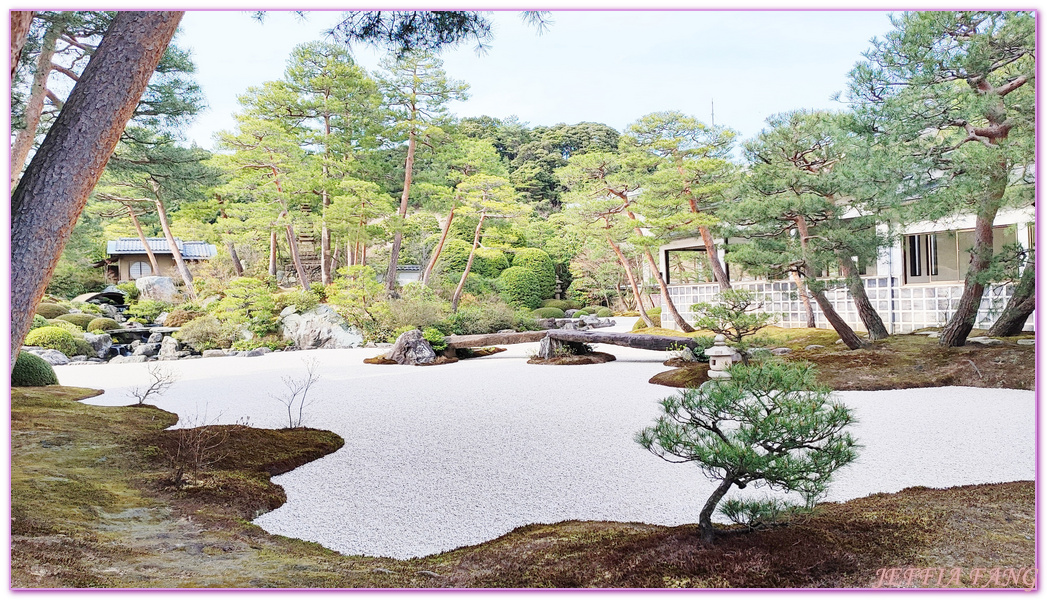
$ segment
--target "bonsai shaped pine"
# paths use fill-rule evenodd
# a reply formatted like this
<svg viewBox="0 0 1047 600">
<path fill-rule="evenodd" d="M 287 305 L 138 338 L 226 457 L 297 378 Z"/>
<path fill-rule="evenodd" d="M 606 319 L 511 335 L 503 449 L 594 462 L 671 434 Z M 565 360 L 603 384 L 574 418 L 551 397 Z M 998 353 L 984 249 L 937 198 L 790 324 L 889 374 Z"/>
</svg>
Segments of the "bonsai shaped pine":
<svg viewBox="0 0 1047 600">
<path fill-rule="evenodd" d="M 698 315 L 694 325 L 700 329 L 705 329 L 725 336 L 737 346 L 741 345 L 744 337 L 753 335 L 776 319 L 773 314 L 757 311 L 763 306 L 755 294 L 747 290 L 730 289 L 719 292 L 717 304 L 699 303 L 692 305 L 692 311 Z"/>
<path fill-rule="evenodd" d="M 856 421 L 850 410 L 832 399 L 831 390 L 814 382 L 814 368 L 806 364 L 789 364 L 778 361 L 764 361 L 747 366 L 735 365 L 730 368 L 731 379 L 710 381 L 698 388 L 687 389 L 660 402 L 663 412 L 654 425 L 639 432 L 635 439 L 641 446 L 669 462 L 695 462 L 709 478 L 721 482 L 701 510 L 699 521 L 701 537 L 704 542 L 714 542 L 715 532 L 711 518 L 719 502 L 733 485 L 742 490 L 750 483 L 803 494 L 809 509 L 826 490 L 833 472 L 856 459 L 856 442 L 845 429 Z"/>
</svg>

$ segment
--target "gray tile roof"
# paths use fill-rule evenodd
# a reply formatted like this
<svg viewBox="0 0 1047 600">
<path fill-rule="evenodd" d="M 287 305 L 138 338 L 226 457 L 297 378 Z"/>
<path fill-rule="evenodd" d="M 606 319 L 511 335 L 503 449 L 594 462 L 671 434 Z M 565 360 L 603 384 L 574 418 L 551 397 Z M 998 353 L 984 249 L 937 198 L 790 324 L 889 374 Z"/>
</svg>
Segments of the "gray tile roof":
<svg viewBox="0 0 1047 600">
<path fill-rule="evenodd" d="M 185 259 L 208 259 L 217 255 L 217 250 L 214 245 L 201 241 L 183 241 L 175 237 L 175 244 Z M 135 254 L 144 254 L 146 249 L 139 238 L 118 238 L 120 239 L 107 241 L 107 254 L 112 255 Z M 171 254 L 166 238 L 146 238 L 150 248 L 155 254 Z"/>
</svg>

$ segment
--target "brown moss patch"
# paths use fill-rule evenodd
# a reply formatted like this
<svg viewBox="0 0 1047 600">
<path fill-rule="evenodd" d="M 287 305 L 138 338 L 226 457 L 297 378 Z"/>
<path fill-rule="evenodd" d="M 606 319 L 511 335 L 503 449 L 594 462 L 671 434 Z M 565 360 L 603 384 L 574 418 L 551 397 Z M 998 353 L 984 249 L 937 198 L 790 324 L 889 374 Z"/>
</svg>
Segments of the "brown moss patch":
<svg viewBox="0 0 1047 600">
<path fill-rule="evenodd" d="M 709 368 L 708 363 L 690 363 L 685 366 L 668 371 L 659 373 L 649 379 L 649 383 L 659 385 L 678 388 L 695 388 L 709 380 L 708 372 Z"/>
<path fill-rule="evenodd" d="M 483 347 L 481 348 L 454 348 L 457 358 L 462 359 L 479 358 L 488 356 L 507 351 L 507 348 L 497 347 Z"/>
<path fill-rule="evenodd" d="M 378 356 L 364 359 L 363 362 L 367 364 L 384 365 L 393 365 L 400 364 L 395 361 L 388 359 L 385 354 Z"/>
<path fill-rule="evenodd" d="M 556 356 L 547 359 L 536 356 L 531 357 L 527 362 L 528 364 L 543 365 L 581 365 L 600 364 L 610 362 L 616 360 L 616 357 L 610 354 L 601 352 L 592 352 L 587 354 Z"/>
</svg>

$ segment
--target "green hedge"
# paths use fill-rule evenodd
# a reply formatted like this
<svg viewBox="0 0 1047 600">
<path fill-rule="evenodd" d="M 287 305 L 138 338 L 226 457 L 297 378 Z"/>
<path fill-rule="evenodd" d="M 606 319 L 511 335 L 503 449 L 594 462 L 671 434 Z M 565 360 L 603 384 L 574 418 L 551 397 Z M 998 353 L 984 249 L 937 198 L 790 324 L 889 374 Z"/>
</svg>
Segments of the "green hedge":
<svg viewBox="0 0 1047 600">
<path fill-rule="evenodd" d="M 96 318 L 92 315 L 79 313 L 72 313 L 60 315 L 55 319 L 66 321 L 72 323 L 85 331 L 89 331 L 88 325 Z"/>
<path fill-rule="evenodd" d="M 547 253 L 540 249 L 534 248 L 521 248 L 516 250 L 512 264 L 514 268 L 519 267 L 527 268 L 534 272 L 539 282 L 539 292 L 540 298 L 550 298 L 555 294 L 556 282 L 555 265 Z"/>
<path fill-rule="evenodd" d="M 548 306 L 535 309 L 532 314 L 537 318 L 565 318 L 565 312 L 557 307 Z"/>
<path fill-rule="evenodd" d="M 547 299 L 549 300 L 543 300 L 541 307 L 554 307 L 564 311 L 571 309 L 581 309 L 583 304 L 570 300 L 565 300 Z"/>
<path fill-rule="evenodd" d="M 498 280 L 502 297 L 509 305 L 522 306 L 532 309 L 538 308 L 541 301 L 541 284 L 537 275 L 530 268 L 514 266 L 504 270 Z"/>
<path fill-rule="evenodd" d="M 29 387 L 53 385 L 57 385 L 58 381 L 52 366 L 39 356 L 26 352 L 20 352 L 12 369 L 11 376 L 11 387 Z"/>
<path fill-rule="evenodd" d="M 52 303 L 40 303 L 37 308 L 35 313 L 47 319 L 53 319 L 57 317 L 69 313 L 68 309 L 60 305 Z"/>
<path fill-rule="evenodd" d="M 25 340 L 25 345 L 30 346 L 37 346 L 57 350 L 68 356 L 74 356 L 78 348 L 76 343 L 76 339 L 73 334 L 60 327 L 52 326 L 47 326 L 30 331 Z"/>
<path fill-rule="evenodd" d="M 471 244 L 459 239 L 451 239 L 445 242 L 435 269 L 445 273 L 463 273 L 470 253 L 472 248 Z"/>
<path fill-rule="evenodd" d="M 120 325 L 113 319 L 103 317 L 99 317 L 92 320 L 88 325 L 86 331 L 103 331 L 115 329 L 119 329 Z"/>
<path fill-rule="evenodd" d="M 490 278 L 498 278 L 502 272 L 509 267 L 509 263 L 504 252 L 496 248 L 478 248 L 476 253 L 471 271 L 483 277 Z"/>
</svg>

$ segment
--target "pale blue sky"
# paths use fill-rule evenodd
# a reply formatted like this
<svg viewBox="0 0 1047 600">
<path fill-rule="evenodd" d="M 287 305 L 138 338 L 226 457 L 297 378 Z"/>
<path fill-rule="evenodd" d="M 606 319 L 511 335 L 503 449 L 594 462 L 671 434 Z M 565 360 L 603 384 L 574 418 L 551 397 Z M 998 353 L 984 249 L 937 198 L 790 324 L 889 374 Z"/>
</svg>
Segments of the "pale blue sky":
<svg viewBox="0 0 1047 600">
<path fill-rule="evenodd" d="M 630 123 L 649 112 L 676 109 L 708 121 L 713 100 L 716 123 L 734 128 L 746 139 L 758 133 L 770 114 L 802 108 L 843 108 L 830 97 L 845 88 L 848 73 L 873 38 L 892 29 L 885 11 L 748 11 L 556 11 L 550 16 L 554 22 L 542 36 L 521 22 L 517 11 L 494 13 L 495 34 L 488 53 L 479 56 L 470 44 L 442 54 L 448 75 L 471 84 L 471 99 L 451 106 L 457 116 L 516 116 L 533 126 L 594 120 L 622 130 Z M 213 132 L 234 127 L 231 114 L 239 108 L 235 98 L 250 86 L 281 77 L 290 50 L 297 44 L 322 38 L 323 32 L 339 20 L 340 11 L 312 11 L 303 20 L 290 13 L 272 11 L 262 25 L 242 11 L 191 11 L 185 15 L 177 43 L 192 50 L 209 109 L 186 131 L 186 138 L 210 149 Z M 377 67 L 379 53 L 363 45 L 353 51 L 359 63 L 370 70 Z"/>
</svg>

